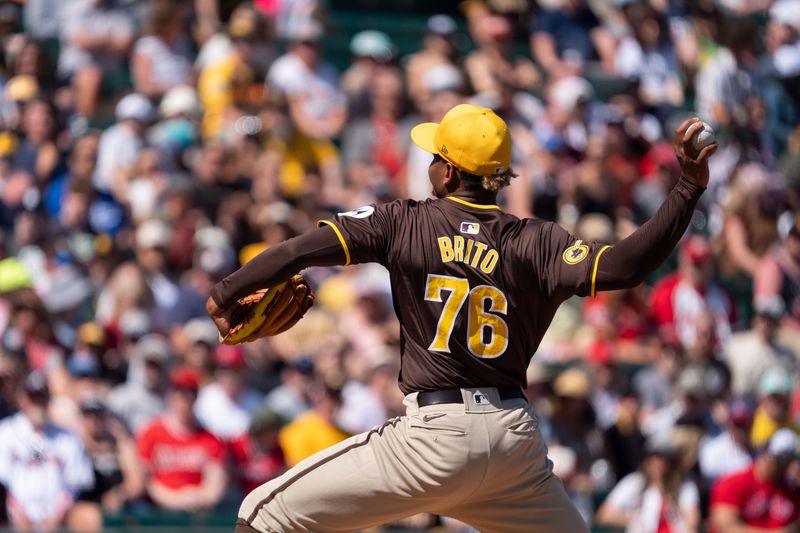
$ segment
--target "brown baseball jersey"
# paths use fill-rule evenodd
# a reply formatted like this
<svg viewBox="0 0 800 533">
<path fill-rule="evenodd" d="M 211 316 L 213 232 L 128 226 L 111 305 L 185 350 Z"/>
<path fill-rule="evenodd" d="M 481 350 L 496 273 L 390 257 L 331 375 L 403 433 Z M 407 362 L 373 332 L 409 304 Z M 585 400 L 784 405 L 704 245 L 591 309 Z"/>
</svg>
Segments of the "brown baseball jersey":
<svg viewBox="0 0 800 533">
<path fill-rule="evenodd" d="M 503 212 L 498 206 L 474 204 L 452 196 L 447 198 L 423 201 L 401 200 L 378 206 L 368 206 L 337 215 L 332 221 L 320 221 L 333 227 L 345 250 L 347 264 L 377 262 L 389 269 L 395 310 L 401 324 L 401 366 L 399 384 L 403 393 L 477 386 L 525 386 L 527 367 L 560 303 L 573 294 L 586 295 L 593 293 L 597 259 L 606 247 L 576 239 L 555 223 L 536 219 L 521 219 Z"/>
</svg>

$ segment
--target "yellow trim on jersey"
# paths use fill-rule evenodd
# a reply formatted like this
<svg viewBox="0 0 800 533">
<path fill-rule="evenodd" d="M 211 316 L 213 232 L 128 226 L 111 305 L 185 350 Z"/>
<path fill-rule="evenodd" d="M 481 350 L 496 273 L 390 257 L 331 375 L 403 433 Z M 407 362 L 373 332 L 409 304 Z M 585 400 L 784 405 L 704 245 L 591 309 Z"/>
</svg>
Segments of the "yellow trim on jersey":
<svg viewBox="0 0 800 533">
<path fill-rule="evenodd" d="M 590 296 L 595 298 L 596 292 L 596 281 L 598 268 L 599 264 L 599 260 L 601 256 L 605 251 L 611 247 L 610 245 L 604 245 L 598 252 L 595 259 L 592 275 L 591 284 Z"/>
<path fill-rule="evenodd" d="M 339 240 L 342 246 L 345 256 L 345 262 L 344 266 L 350 265 L 351 259 L 348 247 L 344 238 L 340 230 L 334 222 L 327 220 L 317 220 L 317 227 L 322 227 L 322 225 L 327 225 L 331 227 L 335 233 Z"/>
<path fill-rule="evenodd" d="M 453 201 L 470 207 L 481 209 L 493 209 L 502 210 L 498 205 L 490 204 L 478 204 L 472 203 L 457 197 L 452 196 L 448 196 L 445 198 Z"/>
</svg>

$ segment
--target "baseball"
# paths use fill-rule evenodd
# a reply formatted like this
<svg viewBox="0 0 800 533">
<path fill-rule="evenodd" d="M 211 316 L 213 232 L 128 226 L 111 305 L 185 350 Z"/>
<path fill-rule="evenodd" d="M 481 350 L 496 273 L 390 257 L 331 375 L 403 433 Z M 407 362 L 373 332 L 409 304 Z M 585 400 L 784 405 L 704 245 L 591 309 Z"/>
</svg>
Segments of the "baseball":
<svg viewBox="0 0 800 533">
<path fill-rule="evenodd" d="M 713 128 L 708 123 L 702 122 L 702 126 L 694 135 L 692 141 L 692 147 L 699 152 L 701 150 L 707 146 L 715 142 L 715 134 Z"/>
</svg>

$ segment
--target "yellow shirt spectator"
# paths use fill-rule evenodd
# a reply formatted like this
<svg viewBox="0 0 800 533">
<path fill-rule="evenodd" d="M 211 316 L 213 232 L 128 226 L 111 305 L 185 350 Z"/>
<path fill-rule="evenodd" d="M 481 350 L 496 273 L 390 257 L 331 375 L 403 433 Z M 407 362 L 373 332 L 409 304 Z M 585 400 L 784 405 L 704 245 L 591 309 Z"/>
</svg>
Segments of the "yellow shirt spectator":
<svg viewBox="0 0 800 533">
<path fill-rule="evenodd" d="M 279 437 L 279 442 L 284 452 L 286 462 L 288 466 L 293 466 L 304 459 L 349 437 L 350 436 L 327 421 L 319 414 L 312 410 L 300 416 L 281 430 Z"/>
</svg>

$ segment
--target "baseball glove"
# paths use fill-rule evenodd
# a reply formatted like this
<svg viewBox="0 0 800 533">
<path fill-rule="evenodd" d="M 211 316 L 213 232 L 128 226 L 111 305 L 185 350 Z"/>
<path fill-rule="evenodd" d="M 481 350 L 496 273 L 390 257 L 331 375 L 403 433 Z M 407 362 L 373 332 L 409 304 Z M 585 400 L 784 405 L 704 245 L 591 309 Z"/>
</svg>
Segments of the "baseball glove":
<svg viewBox="0 0 800 533">
<path fill-rule="evenodd" d="M 238 300 L 230 309 L 230 328 L 220 341 L 224 344 L 233 345 L 246 343 L 265 336 L 274 336 L 291 328 L 306 312 L 313 305 L 314 295 L 304 278 L 299 274 L 272 288 L 259 290 Z"/>
</svg>

